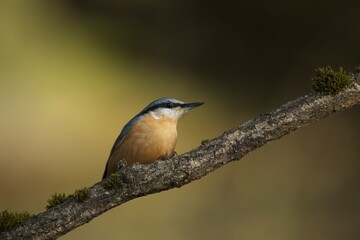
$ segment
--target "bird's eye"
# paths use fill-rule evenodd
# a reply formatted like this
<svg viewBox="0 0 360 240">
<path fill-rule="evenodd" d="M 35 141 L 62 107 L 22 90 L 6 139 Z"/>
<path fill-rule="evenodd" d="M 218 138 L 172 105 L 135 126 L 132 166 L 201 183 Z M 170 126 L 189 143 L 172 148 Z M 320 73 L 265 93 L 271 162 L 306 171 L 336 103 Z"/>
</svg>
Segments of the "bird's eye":
<svg viewBox="0 0 360 240">
<path fill-rule="evenodd" d="M 171 103 L 167 103 L 166 106 L 166 108 L 174 108 L 175 106 L 175 104 L 170 102 Z"/>
</svg>

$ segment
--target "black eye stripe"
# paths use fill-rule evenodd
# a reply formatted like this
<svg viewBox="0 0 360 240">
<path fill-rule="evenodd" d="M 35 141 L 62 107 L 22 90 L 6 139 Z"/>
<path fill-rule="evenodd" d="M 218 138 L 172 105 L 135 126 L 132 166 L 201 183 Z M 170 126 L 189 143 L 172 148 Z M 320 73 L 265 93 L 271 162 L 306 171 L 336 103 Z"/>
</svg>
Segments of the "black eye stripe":
<svg viewBox="0 0 360 240">
<path fill-rule="evenodd" d="M 167 103 L 163 103 L 156 106 L 154 107 L 158 108 L 162 108 L 160 107 L 165 108 L 173 108 L 181 106 L 183 104 L 178 103 L 168 102 Z"/>
<path fill-rule="evenodd" d="M 151 111 L 153 111 L 159 108 L 175 108 L 180 106 L 184 106 L 183 105 L 182 103 L 166 102 L 165 103 L 161 103 L 151 107 L 143 110 L 141 114 L 143 114 L 147 113 Z"/>
<path fill-rule="evenodd" d="M 166 103 L 164 107 L 167 108 L 173 108 L 181 106 L 183 104 L 178 103 L 174 103 L 170 102 L 171 103 Z"/>
</svg>

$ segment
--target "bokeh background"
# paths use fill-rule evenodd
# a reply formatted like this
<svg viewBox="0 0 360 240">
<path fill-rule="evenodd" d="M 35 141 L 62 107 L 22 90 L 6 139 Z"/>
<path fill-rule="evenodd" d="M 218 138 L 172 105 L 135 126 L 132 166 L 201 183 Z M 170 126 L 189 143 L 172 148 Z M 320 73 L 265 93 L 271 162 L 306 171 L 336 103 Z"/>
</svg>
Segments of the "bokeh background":
<svg viewBox="0 0 360 240">
<path fill-rule="evenodd" d="M 202 140 L 216 137 L 226 130 L 311 91 L 310 80 L 316 67 L 330 65 L 335 67 L 342 66 L 349 71 L 360 64 L 360 1 L 227 1 L 173 1 L 155 0 L 150 1 L 80 0 L 57 1 L 35 0 L 1 0 L 0 5 L 0 210 L 43 212 L 48 198 L 55 192 L 73 193 L 75 189 L 91 185 L 100 180 L 112 144 L 125 123 L 151 101 L 160 97 L 173 97 L 188 101 L 206 101 L 205 105 L 184 116 L 179 125 L 178 153 L 183 153 L 199 145 Z M 61 239 L 277 239 L 359 239 L 360 235 L 360 110 L 356 108 L 321 121 L 265 146 L 242 159 L 184 187 L 134 200 L 110 211 L 66 235 Z"/>
</svg>

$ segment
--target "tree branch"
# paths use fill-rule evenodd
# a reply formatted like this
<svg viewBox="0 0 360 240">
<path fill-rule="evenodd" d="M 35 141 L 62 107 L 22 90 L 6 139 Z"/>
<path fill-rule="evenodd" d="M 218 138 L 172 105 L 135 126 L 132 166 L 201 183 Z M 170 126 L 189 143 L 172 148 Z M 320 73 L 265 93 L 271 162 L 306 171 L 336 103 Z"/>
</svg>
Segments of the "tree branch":
<svg viewBox="0 0 360 240">
<path fill-rule="evenodd" d="M 25 224 L 7 232 L 1 233 L 0 239 L 30 238 L 35 239 L 54 239 L 90 221 L 101 214 L 132 199 L 173 188 L 180 187 L 204 176 L 229 162 L 240 159 L 250 152 L 273 140 L 279 139 L 295 130 L 340 111 L 348 109 L 360 104 L 360 74 L 351 76 L 352 80 L 348 86 L 337 95 L 328 95 L 312 94 L 304 96 L 283 105 L 275 111 L 260 116 L 226 132 L 220 136 L 203 145 L 191 151 L 164 161 L 158 161 L 149 165 L 136 164 L 129 166 L 122 167 L 118 173 L 120 177 L 120 185 L 112 189 L 108 189 L 103 186 L 104 181 L 97 183 L 90 188 L 90 198 L 81 204 L 73 196 L 63 203 L 48 210 L 28 220 Z"/>
</svg>

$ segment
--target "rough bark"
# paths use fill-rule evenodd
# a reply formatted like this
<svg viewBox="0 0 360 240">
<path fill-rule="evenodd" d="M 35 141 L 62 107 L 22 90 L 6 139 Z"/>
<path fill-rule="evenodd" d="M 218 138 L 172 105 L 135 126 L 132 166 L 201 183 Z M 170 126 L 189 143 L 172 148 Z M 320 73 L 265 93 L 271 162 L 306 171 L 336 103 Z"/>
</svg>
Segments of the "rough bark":
<svg viewBox="0 0 360 240">
<path fill-rule="evenodd" d="M 122 167 L 119 172 L 121 182 L 120 186 L 110 190 L 104 188 L 101 181 L 90 188 L 90 198 L 83 203 L 79 203 L 75 198 L 71 198 L 63 203 L 48 210 L 30 219 L 22 226 L 0 235 L 0 239 L 54 239 L 88 222 L 103 213 L 132 199 L 173 188 L 182 186 L 200 178 L 228 163 L 240 159 L 250 152 L 273 140 L 279 139 L 299 128 L 338 112 L 360 105 L 360 74 L 352 75 L 352 82 L 342 91 L 336 95 L 330 95 L 312 94 L 304 96 L 283 105 L 279 108 L 271 112 L 260 116 L 228 131 L 207 143 L 187 153 L 173 157 L 169 160 L 159 161 L 149 165 L 136 165 Z"/>
</svg>

